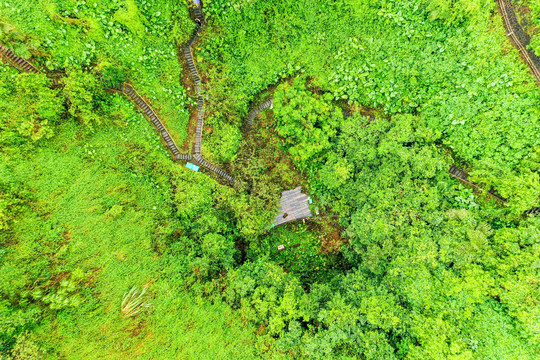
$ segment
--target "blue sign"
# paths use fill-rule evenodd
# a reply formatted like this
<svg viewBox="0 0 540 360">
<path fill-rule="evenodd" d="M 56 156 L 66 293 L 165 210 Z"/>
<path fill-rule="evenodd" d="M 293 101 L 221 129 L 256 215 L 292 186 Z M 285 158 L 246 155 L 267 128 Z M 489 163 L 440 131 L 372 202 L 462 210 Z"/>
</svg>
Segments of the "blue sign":
<svg viewBox="0 0 540 360">
<path fill-rule="evenodd" d="M 187 162 L 186 165 L 187 168 L 189 169 L 197 172 L 199 170 L 199 166 L 195 165 L 191 163 Z"/>
</svg>

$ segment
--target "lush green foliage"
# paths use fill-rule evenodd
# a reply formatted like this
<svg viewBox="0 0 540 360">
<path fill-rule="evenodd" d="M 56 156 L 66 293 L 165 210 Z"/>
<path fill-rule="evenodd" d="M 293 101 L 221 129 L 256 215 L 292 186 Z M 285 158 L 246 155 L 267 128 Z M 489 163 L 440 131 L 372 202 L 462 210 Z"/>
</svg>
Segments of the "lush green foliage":
<svg viewBox="0 0 540 360">
<path fill-rule="evenodd" d="M 0 39 L 5 44 L 15 49 L 17 54 L 28 56 L 32 54 L 40 65 L 50 70 L 70 72 L 72 75 L 82 68 L 91 72 L 101 72 L 111 85 L 117 85 L 117 78 L 127 76 L 141 93 L 156 102 L 157 108 L 172 131 L 172 136 L 181 142 L 185 140 L 189 113 L 185 106 L 190 102 L 180 80 L 182 70 L 178 63 L 176 43 L 184 41 L 191 23 L 187 16 L 187 8 L 179 2 L 159 1 L 143 1 L 138 4 L 135 0 L 123 1 L 110 1 L 106 0 L 86 1 L 63 0 L 45 1 L 34 0 L 30 1 L 16 0 L 0 4 L 0 22 L 4 25 L 0 29 Z M 117 68 L 111 72 L 110 67 Z"/>
<path fill-rule="evenodd" d="M 540 54 L 540 38 L 539 34 L 540 26 L 540 3 L 535 1 L 525 0 L 518 0 L 515 5 L 517 5 L 517 15 L 526 32 L 531 36 L 531 42 L 530 47 L 537 55 Z"/>
<path fill-rule="evenodd" d="M 446 1 L 348 0 L 315 2 L 214 0 L 204 3 L 208 24 L 195 46 L 196 62 L 205 79 L 208 104 L 203 153 L 226 167 L 236 177 L 236 188 L 221 185 L 208 174 L 193 172 L 172 161 L 150 125 L 125 98 L 106 89 L 128 81 L 153 104 L 178 142 L 187 139 L 192 89 L 176 52 L 193 28 L 185 2 L 149 0 L 11 1 L 0 3 L 0 40 L 40 68 L 59 75 L 61 86 L 53 89 L 46 75 L 22 74 L 7 66 L 0 67 L 0 359 L 169 359 L 173 358 L 220 359 L 535 359 L 540 349 L 540 284 L 540 219 L 523 216 L 523 211 L 540 203 L 538 89 L 506 37 L 493 0 Z M 280 192 L 300 185 L 314 200 L 315 218 L 272 229 Z M 446 172 L 452 162 L 469 169 L 474 180 L 494 187 L 509 200 L 507 207 L 454 181 Z M 249 107 L 273 95 L 274 111 L 263 111 L 248 132 L 242 126 Z M 533 4 L 530 22 L 540 21 Z M 354 116 L 343 117 L 344 108 Z"/>
</svg>

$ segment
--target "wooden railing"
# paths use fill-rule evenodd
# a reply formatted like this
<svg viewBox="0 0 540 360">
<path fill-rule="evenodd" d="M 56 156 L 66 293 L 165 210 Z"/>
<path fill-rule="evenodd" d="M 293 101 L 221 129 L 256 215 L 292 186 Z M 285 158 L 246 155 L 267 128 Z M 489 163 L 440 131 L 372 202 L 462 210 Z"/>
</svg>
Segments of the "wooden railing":
<svg viewBox="0 0 540 360">
<path fill-rule="evenodd" d="M 497 0 L 503 21 L 507 34 L 506 34 L 530 68 L 531 72 L 538 82 L 540 82 L 540 58 L 533 52 L 527 49 L 527 47 L 530 43 L 530 37 L 523 29 L 518 20 L 513 6 L 511 0 Z"/>
</svg>

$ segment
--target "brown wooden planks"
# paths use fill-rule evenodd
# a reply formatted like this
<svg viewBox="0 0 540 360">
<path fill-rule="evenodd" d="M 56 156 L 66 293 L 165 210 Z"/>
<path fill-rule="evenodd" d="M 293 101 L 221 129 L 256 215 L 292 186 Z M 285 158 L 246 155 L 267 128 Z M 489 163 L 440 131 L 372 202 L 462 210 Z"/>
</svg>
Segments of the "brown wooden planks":
<svg viewBox="0 0 540 360">
<path fill-rule="evenodd" d="M 15 65 L 16 68 L 23 71 L 35 73 L 39 73 L 41 72 L 30 63 L 28 61 L 21 57 L 19 57 L 13 54 L 12 50 L 0 44 L 0 53 L 2 53 L 11 63 Z"/>
<path fill-rule="evenodd" d="M 280 208 L 280 213 L 275 218 L 274 225 L 278 226 L 285 223 L 297 220 L 304 219 L 311 217 L 312 215 L 309 205 L 309 197 L 301 192 L 301 187 L 298 187 L 292 190 L 283 191 L 279 204 Z"/>
<path fill-rule="evenodd" d="M 503 21 L 507 34 L 513 45 L 518 51 L 529 67 L 531 72 L 538 82 L 540 82 L 540 58 L 534 52 L 527 49 L 527 47 L 530 43 L 530 37 L 523 29 L 519 23 L 513 6 L 511 0 L 497 0 Z"/>
<path fill-rule="evenodd" d="M 476 188 L 480 191 L 481 191 L 485 190 L 480 186 L 482 185 L 475 183 L 468 180 L 469 176 L 469 174 L 459 169 L 453 165 L 451 165 L 449 170 L 449 174 L 466 184 L 472 186 Z M 502 202 L 507 202 L 507 199 L 498 194 L 498 193 L 495 189 L 491 188 L 488 192 L 489 195 Z"/>
<path fill-rule="evenodd" d="M 203 91 L 201 79 L 193 57 L 192 50 L 191 48 L 199 36 L 204 24 L 202 9 L 197 6 L 194 10 L 194 14 L 196 19 L 197 25 L 188 41 L 183 49 L 184 56 L 191 75 L 195 83 L 197 96 L 197 121 L 195 131 L 195 138 L 193 148 L 193 160 L 198 163 L 201 167 L 205 168 L 213 172 L 234 184 L 234 178 L 216 166 L 205 160 L 201 153 L 202 134 L 204 126 L 204 104 Z"/>
<path fill-rule="evenodd" d="M 245 125 L 250 126 L 257 115 L 262 111 L 267 108 L 273 108 L 273 99 L 270 99 L 262 103 L 251 111 L 248 115 L 248 118 Z"/>
<path fill-rule="evenodd" d="M 124 84 L 111 90 L 115 90 L 120 91 L 128 97 L 156 127 L 160 133 L 167 146 L 173 155 L 175 159 L 182 160 L 191 160 L 191 155 L 181 154 L 179 150 L 166 129 L 153 110 L 135 90 L 130 84 L 124 82 Z M 0 44 L 0 53 L 11 62 L 10 63 L 19 69 L 29 72 L 40 73 L 34 66 L 24 59 L 13 54 L 12 50 Z M 59 81 L 56 79 L 52 79 L 52 86 L 59 86 Z"/>
<path fill-rule="evenodd" d="M 160 133 L 162 138 L 173 155 L 175 159 L 182 160 L 186 159 L 187 160 L 191 159 L 191 157 L 184 154 L 181 154 L 177 146 L 174 142 L 169 133 L 150 106 L 144 100 L 135 90 L 129 83 L 125 83 L 122 87 L 123 92 L 143 113 L 156 127 Z"/>
</svg>

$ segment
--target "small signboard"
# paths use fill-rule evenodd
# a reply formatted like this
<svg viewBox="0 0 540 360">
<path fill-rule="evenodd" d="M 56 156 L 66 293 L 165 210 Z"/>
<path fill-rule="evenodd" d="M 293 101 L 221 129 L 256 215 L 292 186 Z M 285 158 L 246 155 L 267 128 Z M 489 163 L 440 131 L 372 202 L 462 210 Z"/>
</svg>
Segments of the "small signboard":
<svg viewBox="0 0 540 360">
<path fill-rule="evenodd" d="M 197 172 L 199 170 L 199 166 L 196 165 L 188 162 L 187 161 L 186 166 L 189 169 Z"/>
</svg>

